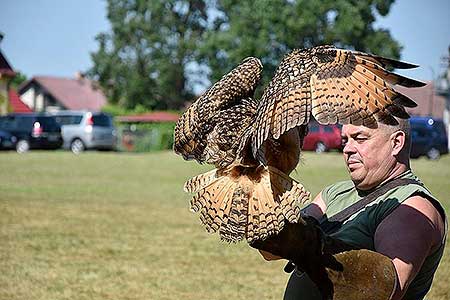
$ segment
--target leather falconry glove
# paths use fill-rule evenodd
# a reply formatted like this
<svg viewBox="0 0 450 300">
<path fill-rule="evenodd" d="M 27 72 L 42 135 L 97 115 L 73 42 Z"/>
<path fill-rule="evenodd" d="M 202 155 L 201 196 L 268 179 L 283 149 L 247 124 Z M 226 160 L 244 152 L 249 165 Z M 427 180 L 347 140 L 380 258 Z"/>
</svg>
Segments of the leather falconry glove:
<svg viewBox="0 0 450 300">
<path fill-rule="evenodd" d="M 324 300 L 355 300 L 360 299 L 389 300 L 395 290 L 397 280 L 394 266 L 389 258 L 381 254 L 368 250 L 356 250 L 340 240 L 325 235 L 314 218 L 310 217 L 303 217 L 296 223 L 287 223 L 279 234 L 271 236 L 264 241 L 258 240 L 249 245 L 254 248 L 265 251 L 289 260 L 296 265 L 297 269 L 307 273 L 310 278 L 316 285 L 321 293 Z"/>
</svg>

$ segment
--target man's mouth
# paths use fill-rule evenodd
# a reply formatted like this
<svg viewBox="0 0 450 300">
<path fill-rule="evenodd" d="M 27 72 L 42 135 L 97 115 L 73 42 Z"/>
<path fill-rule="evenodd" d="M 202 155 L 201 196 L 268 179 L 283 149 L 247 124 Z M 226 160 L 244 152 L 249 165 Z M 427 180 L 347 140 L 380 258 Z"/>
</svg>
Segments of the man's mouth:
<svg viewBox="0 0 450 300">
<path fill-rule="evenodd" d="M 360 160 L 356 158 L 349 158 L 347 161 L 347 165 L 350 169 L 353 165 L 357 164 L 361 164 L 361 160 Z"/>
</svg>

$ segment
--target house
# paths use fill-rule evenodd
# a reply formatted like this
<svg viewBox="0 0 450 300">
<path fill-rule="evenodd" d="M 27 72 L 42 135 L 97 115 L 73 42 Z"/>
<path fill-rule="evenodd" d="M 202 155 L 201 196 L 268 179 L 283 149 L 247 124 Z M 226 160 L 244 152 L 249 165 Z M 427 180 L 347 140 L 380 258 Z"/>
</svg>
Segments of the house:
<svg viewBox="0 0 450 300">
<path fill-rule="evenodd" d="M 100 111 L 103 106 L 108 102 L 100 88 L 95 83 L 79 74 L 76 78 L 66 78 L 47 76 L 36 76 L 25 82 L 19 87 L 18 92 L 23 102 L 29 107 L 35 111 L 39 112 L 43 111 L 72 110 L 85 110 Z"/>
<path fill-rule="evenodd" d="M 442 119 L 444 116 L 446 102 L 446 98 L 436 92 L 436 88 L 434 82 L 428 82 L 425 86 L 418 88 L 407 88 L 400 86 L 395 86 L 395 90 L 405 95 L 413 100 L 417 103 L 417 107 L 413 108 L 408 108 L 407 110 L 410 115 L 417 116 L 433 116 L 431 117 Z"/>
<path fill-rule="evenodd" d="M 169 112 L 159 111 L 157 112 L 152 112 L 134 115 L 120 116 L 117 117 L 117 121 L 124 123 L 156 123 L 173 122 L 177 122 L 180 116 L 177 114 Z"/>
<path fill-rule="evenodd" d="M 8 93 L 9 103 L 9 110 L 14 113 L 29 113 L 33 112 L 29 107 L 22 102 L 16 90 L 12 89 L 9 89 Z"/>
<path fill-rule="evenodd" d="M 0 115 L 6 114 L 10 111 L 8 97 L 8 91 L 11 80 L 15 77 L 15 73 L 3 54 L 0 48 Z M 0 43 L 3 36 L 0 32 Z"/>
</svg>

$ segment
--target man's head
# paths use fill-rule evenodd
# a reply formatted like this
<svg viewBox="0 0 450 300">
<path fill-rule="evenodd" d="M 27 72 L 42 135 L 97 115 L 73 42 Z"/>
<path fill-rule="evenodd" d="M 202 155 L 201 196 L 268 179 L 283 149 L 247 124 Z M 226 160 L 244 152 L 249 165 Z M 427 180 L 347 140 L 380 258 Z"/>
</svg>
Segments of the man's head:
<svg viewBox="0 0 450 300">
<path fill-rule="evenodd" d="M 376 186 L 382 182 L 398 175 L 409 169 L 410 135 L 409 120 L 398 119 L 398 125 L 389 125 L 378 123 L 378 128 L 369 128 L 364 126 L 344 125 L 342 129 L 343 150 L 344 158 L 352 180 L 357 188 L 361 190 L 368 190 Z"/>
</svg>

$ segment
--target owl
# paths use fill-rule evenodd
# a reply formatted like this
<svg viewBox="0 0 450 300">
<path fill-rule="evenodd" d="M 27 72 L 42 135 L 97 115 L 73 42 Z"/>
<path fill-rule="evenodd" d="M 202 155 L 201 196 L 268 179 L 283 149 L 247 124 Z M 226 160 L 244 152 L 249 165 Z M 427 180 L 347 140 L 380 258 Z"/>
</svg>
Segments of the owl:
<svg viewBox="0 0 450 300">
<path fill-rule="evenodd" d="M 415 107 L 416 103 L 394 89 L 394 85 L 409 87 L 421 87 L 424 83 L 390 72 L 387 68 L 409 69 L 417 66 L 408 63 L 355 51 L 338 49 L 332 46 L 320 46 L 315 48 L 294 50 L 283 58 L 260 99 L 255 99 L 255 91 L 260 80 L 263 67 L 259 59 L 252 57 L 247 58 L 213 85 L 189 107 L 177 122 L 174 132 L 174 151 L 185 159 L 214 165 L 215 169 L 194 177 L 185 183 L 184 190 L 195 194 L 190 202 L 191 210 L 200 213 L 200 220 L 208 232 L 217 232 L 222 240 L 229 242 L 264 240 L 269 236 L 279 233 L 286 223 L 302 222 L 300 207 L 309 201 L 310 195 L 301 184 L 289 176 L 299 162 L 303 140 L 307 133 L 308 123 L 314 117 L 320 124 L 351 124 L 372 127 L 377 126 L 377 121 L 389 124 L 397 124 L 396 118 L 409 118 L 404 107 Z"/>
</svg>

